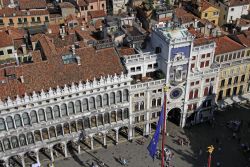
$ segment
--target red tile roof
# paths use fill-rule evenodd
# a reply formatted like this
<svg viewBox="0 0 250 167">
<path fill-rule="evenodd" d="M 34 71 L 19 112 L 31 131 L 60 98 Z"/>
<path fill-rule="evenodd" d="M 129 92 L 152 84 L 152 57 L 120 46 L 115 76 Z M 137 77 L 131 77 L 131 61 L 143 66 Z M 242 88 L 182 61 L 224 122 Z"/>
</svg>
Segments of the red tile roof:
<svg viewBox="0 0 250 167">
<path fill-rule="evenodd" d="M 236 6 L 247 5 L 248 4 L 249 5 L 250 4 L 250 0 L 228 0 L 228 2 L 224 4 L 227 4 L 229 6 Z"/>
<path fill-rule="evenodd" d="M 37 10 L 25 11 L 21 11 L 14 8 L 2 8 L 4 9 L 0 9 L 0 16 L 2 17 L 6 16 L 4 17 L 11 17 L 15 15 L 16 16 L 20 16 L 35 15 L 47 15 L 50 13 L 46 10 Z"/>
<path fill-rule="evenodd" d="M 0 42 L 0 48 L 4 47 L 11 46 L 13 45 L 13 41 L 10 35 L 8 35 L 5 31 L 1 31 L 3 32 L 0 32 L 0 39 L 1 37 Z"/>
<path fill-rule="evenodd" d="M 89 6 L 88 5 L 88 3 L 84 0 L 77 0 L 77 5 L 81 7 Z"/>
<path fill-rule="evenodd" d="M 122 48 L 119 50 L 119 54 L 122 56 L 131 55 L 135 54 L 135 50 L 132 48 L 124 48 L 126 47 Z"/>
<path fill-rule="evenodd" d="M 34 9 L 42 9 L 46 8 L 46 1 L 44 0 L 19 0 L 19 6 L 21 10 Z"/>
<path fill-rule="evenodd" d="M 202 12 L 209 8 L 209 7 L 213 7 L 217 9 L 217 7 L 205 0 L 201 0 L 201 5 L 200 3 L 201 7 L 201 12 Z"/>
<path fill-rule="evenodd" d="M 8 82 L 4 84 L 0 84 L 0 98 L 5 100 L 8 96 L 13 97 L 17 95 L 23 96 L 25 92 L 30 93 L 34 91 L 39 92 L 43 89 L 44 90 L 48 90 L 50 87 L 55 88 L 58 86 L 62 87 L 66 84 L 70 84 L 73 82 L 77 83 L 80 81 L 93 80 L 94 78 L 98 78 L 109 75 L 119 74 L 123 71 L 123 67 L 117 54 L 114 48 L 108 48 L 104 49 L 96 50 L 92 47 L 87 47 L 76 49 L 76 55 L 80 56 L 81 66 L 76 63 L 68 64 L 63 64 L 62 55 L 69 53 L 69 51 L 67 47 L 59 49 L 55 47 L 51 40 L 48 37 L 44 36 L 38 40 L 41 45 L 41 55 L 38 50 L 32 53 L 33 57 L 34 63 L 26 64 L 14 67 L 10 67 L 9 74 L 16 74 L 16 79 L 10 78 L 3 76 L 5 73 L 1 73 L 1 71 L 6 69 L 0 69 L 0 78 L 3 78 Z M 24 83 L 21 83 L 19 79 L 22 75 L 24 79 Z M 45 55 L 47 59 L 44 59 Z"/>
<path fill-rule="evenodd" d="M 215 55 L 219 55 L 225 53 L 231 52 L 245 48 L 244 47 L 244 46 L 238 43 L 226 36 L 221 36 L 223 37 L 219 37 L 214 39 L 216 43 Z"/>
<path fill-rule="evenodd" d="M 75 8 L 75 7 L 72 3 L 68 2 L 61 2 L 63 3 L 59 3 L 60 8 Z"/>
<path fill-rule="evenodd" d="M 198 19 L 198 17 L 197 17 L 191 13 L 187 12 L 185 9 L 181 8 L 177 8 L 175 9 L 175 13 L 177 17 L 177 18 L 181 19 L 182 23 L 188 23 L 194 21 L 196 19 Z"/>
<path fill-rule="evenodd" d="M 88 15 L 92 18 L 91 19 L 95 18 L 104 17 L 108 14 L 104 13 L 106 12 L 102 10 L 97 10 L 95 11 L 88 11 Z"/>
</svg>

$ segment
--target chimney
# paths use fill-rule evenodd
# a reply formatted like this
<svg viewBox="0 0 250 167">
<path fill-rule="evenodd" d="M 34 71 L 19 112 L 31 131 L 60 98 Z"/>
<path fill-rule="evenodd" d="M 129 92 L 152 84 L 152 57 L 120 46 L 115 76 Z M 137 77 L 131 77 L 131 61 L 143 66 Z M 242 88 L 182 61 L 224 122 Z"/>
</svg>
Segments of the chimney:
<svg viewBox="0 0 250 167">
<path fill-rule="evenodd" d="M 62 38 L 63 41 L 64 39 L 64 34 L 62 29 L 60 28 L 59 30 L 61 38 Z"/>
<path fill-rule="evenodd" d="M 26 45 L 24 44 L 21 45 L 23 53 L 25 56 L 27 53 Z"/>
<path fill-rule="evenodd" d="M 62 26 L 62 33 L 65 34 L 66 33 L 65 30 L 65 26 Z"/>
<path fill-rule="evenodd" d="M 50 35 L 52 32 L 52 31 L 49 27 L 48 32 Z"/>
<path fill-rule="evenodd" d="M 85 30 L 84 26 L 81 26 L 81 30 L 84 31 Z"/>
<path fill-rule="evenodd" d="M 20 76 L 20 79 L 21 83 L 24 83 L 24 76 Z"/>
<path fill-rule="evenodd" d="M 80 57 L 78 56 L 76 56 L 77 64 L 80 65 L 81 65 Z"/>
<path fill-rule="evenodd" d="M 178 7 L 181 8 L 182 6 L 182 2 L 179 2 Z"/>
<path fill-rule="evenodd" d="M 10 4 L 13 5 L 14 5 L 14 0 L 10 0 Z"/>
<path fill-rule="evenodd" d="M 72 45 L 71 47 L 73 55 L 75 55 L 75 45 Z"/>
</svg>

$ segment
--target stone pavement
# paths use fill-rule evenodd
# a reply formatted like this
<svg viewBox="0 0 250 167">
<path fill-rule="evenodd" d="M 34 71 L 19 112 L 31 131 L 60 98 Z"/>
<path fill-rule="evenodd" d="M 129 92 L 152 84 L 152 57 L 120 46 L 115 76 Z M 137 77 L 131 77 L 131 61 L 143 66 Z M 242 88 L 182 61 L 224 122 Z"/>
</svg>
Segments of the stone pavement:
<svg viewBox="0 0 250 167">
<path fill-rule="evenodd" d="M 216 167 L 216 162 L 220 162 L 222 167 L 245 167 L 250 164 L 248 160 L 250 153 L 244 153 L 240 147 L 240 143 L 250 142 L 250 134 L 248 131 L 248 120 L 250 123 L 250 109 L 245 106 L 236 106 L 225 111 L 221 111 L 216 114 L 215 121 L 215 126 L 214 128 L 208 123 L 197 125 L 187 129 L 182 129 L 167 121 L 167 130 L 169 134 L 166 143 L 170 149 L 174 152 L 174 157 L 172 164 L 176 167 L 202 167 L 206 166 L 208 156 L 207 152 L 207 146 L 214 144 L 215 150 L 212 156 L 212 167 Z M 58 167 L 71 167 L 69 166 L 78 167 L 90 167 L 92 162 L 99 161 L 104 162 L 106 167 L 117 167 L 122 166 L 117 160 L 117 158 L 122 157 L 126 158 L 129 162 L 127 166 L 132 167 L 160 167 L 160 160 L 156 159 L 153 161 L 151 157 L 148 154 L 147 148 L 150 138 L 147 138 L 145 144 L 139 145 L 136 141 L 120 143 L 116 145 L 109 146 L 107 149 L 103 148 L 84 153 L 80 155 L 76 155 L 72 158 L 56 161 L 55 166 Z M 243 120 L 243 125 L 240 132 L 237 135 L 241 137 L 241 141 L 232 138 L 232 131 L 226 127 L 226 122 L 232 120 Z M 190 146 L 182 146 L 176 143 L 179 137 L 189 138 L 190 142 Z M 220 146 L 215 142 L 215 138 L 218 138 L 220 142 Z M 201 148 L 203 154 L 199 155 L 199 150 Z M 221 150 L 217 149 L 221 146 Z"/>
</svg>

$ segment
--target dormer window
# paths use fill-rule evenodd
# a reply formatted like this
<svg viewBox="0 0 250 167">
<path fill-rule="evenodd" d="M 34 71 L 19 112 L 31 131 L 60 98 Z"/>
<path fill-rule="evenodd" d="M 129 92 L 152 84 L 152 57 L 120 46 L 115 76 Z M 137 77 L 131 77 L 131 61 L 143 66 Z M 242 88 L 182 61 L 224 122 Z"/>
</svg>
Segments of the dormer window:
<svg viewBox="0 0 250 167">
<path fill-rule="evenodd" d="M 63 55 L 62 58 L 64 64 L 69 64 L 76 63 L 77 62 L 76 55 L 70 54 L 65 54 L 67 55 Z"/>
</svg>

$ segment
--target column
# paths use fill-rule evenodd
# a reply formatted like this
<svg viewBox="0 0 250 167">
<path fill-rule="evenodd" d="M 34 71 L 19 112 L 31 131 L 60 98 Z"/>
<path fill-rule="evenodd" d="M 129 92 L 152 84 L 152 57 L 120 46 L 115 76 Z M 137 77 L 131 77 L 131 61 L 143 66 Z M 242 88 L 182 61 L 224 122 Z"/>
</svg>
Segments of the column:
<svg viewBox="0 0 250 167">
<path fill-rule="evenodd" d="M 4 167 L 9 167 L 9 163 L 8 159 L 5 160 L 5 164 L 6 166 Z"/>
<path fill-rule="evenodd" d="M 128 136 L 128 140 L 132 140 L 133 138 L 133 128 L 129 128 Z"/>
<path fill-rule="evenodd" d="M 81 152 L 81 147 L 79 143 L 78 148 L 78 154 L 82 153 Z"/>
<path fill-rule="evenodd" d="M 39 156 L 39 151 L 37 151 L 36 154 L 36 159 L 37 163 L 40 163 Z"/>
<path fill-rule="evenodd" d="M 51 161 L 54 162 L 54 159 L 53 148 L 50 148 L 50 151 Z"/>
<path fill-rule="evenodd" d="M 149 135 L 150 134 L 149 125 L 151 123 L 146 123 L 145 128 L 145 135 Z"/>
<path fill-rule="evenodd" d="M 119 136 L 119 130 L 120 129 L 116 130 L 116 144 L 118 144 Z"/>
<path fill-rule="evenodd" d="M 91 149 L 92 151 L 94 149 L 94 145 L 93 138 L 91 135 L 90 139 Z"/>
<path fill-rule="evenodd" d="M 106 134 L 103 134 L 103 144 L 106 148 L 107 145 L 106 140 Z"/>
<path fill-rule="evenodd" d="M 22 155 L 21 158 L 22 167 L 25 167 L 25 162 L 24 155 Z"/>
<path fill-rule="evenodd" d="M 65 157 L 68 157 L 67 150 L 67 143 L 64 143 L 64 151 Z"/>
</svg>

